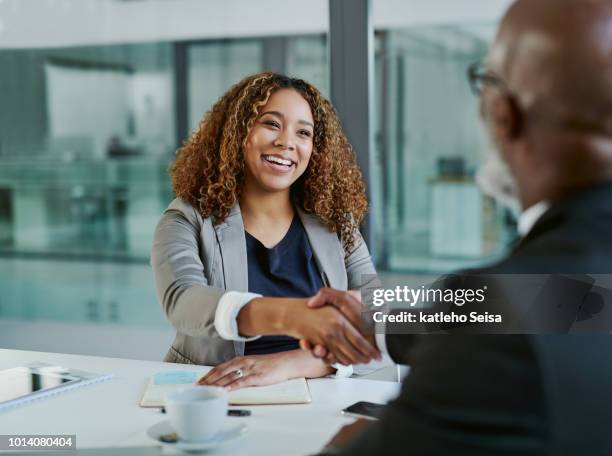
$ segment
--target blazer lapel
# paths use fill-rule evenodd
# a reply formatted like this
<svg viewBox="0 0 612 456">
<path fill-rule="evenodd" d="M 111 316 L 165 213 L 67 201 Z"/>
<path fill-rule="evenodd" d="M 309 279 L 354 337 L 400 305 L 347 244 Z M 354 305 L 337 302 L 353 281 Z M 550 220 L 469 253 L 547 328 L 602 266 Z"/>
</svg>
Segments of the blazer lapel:
<svg viewBox="0 0 612 456">
<path fill-rule="evenodd" d="M 314 215 L 306 213 L 297 207 L 298 216 L 299 215 L 309 240 L 315 261 L 322 276 L 324 285 L 335 289 L 346 290 L 348 285 L 344 261 L 344 252 L 342 248 L 338 237 L 336 233 L 331 231 L 320 222 Z"/>
<path fill-rule="evenodd" d="M 221 253 L 224 278 L 226 290 L 240 291 L 244 292 L 248 292 L 248 275 L 247 262 L 246 241 L 244 231 L 244 227 L 238 203 L 237 202 L 224 222 L 218 225 L 214 225 Z"/>
</svg>

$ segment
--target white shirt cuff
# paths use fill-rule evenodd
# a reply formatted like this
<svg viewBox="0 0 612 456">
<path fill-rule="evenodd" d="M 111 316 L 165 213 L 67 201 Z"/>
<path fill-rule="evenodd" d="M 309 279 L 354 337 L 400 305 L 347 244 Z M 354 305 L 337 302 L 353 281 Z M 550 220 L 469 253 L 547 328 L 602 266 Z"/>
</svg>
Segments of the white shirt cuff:
<svg viewBox="0 0 612 456">
<path fill-rule="evenodd" d="M 353 373 L 353 367 L 354 366 L 350 365 L 347 366 L 335 363 L 330 366 L 335 369 L 336 369 L 336 373 L 331 376 L 333 378 L 345 378 L 350 377 Z"/>
<path fill-rule="evenodd" d="M 214 326 L 220 337 L 227 340 L 242 341 L 251 341 L 256 339 L 261 336 L 246 338 L 239 335 L 237 323 L 237 317 L 241 309 L 253 299 L 263 296 L 259 294 L 245 292 L 229 291 L 222 295 L 218 303 L 217 308 L 215 313 Z"/>
</svg>

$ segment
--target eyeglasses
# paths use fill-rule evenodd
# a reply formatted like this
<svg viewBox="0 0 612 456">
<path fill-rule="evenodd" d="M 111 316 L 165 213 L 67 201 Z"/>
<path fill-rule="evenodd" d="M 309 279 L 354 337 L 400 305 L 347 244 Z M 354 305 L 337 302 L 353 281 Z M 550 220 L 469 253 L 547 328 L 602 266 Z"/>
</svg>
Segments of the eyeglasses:
<svg viewBox="0 0 612 456">
<path fill-rule="evenodd" d="M 499 77 L 490 71 L 486 69 L 482 62 L 477 62 L 470 65 L 467 71 L 467 75 L 471 90 L 475 95 L 480 96 L 486 84 L 496 86 L 504 91 L 509 92 L 505 82 Z"/>
</svg>

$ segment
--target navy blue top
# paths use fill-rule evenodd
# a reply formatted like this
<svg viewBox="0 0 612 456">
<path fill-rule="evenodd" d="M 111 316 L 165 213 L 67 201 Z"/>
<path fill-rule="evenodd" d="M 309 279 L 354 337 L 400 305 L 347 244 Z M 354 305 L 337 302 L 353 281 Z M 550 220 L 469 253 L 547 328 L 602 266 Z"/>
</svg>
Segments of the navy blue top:
<svg viewBox="0 0 612 456">
<path fill-rule="evenodd" d="M 270 249 L 266 248 L 260 241 L 245 231 L 248 266 L 248 291 L 271 297 L 289 297 L 300 298 L 309 297 L 317 293 L 323 285 L 318 269 L 314 260 L 312 250 L 305 231 L 299 217 L 295 215 L 289 229 L 285 236 L 277 245 Z M 275 335 L 261 337 L 245 344 L 245 355 L 266 354 L 290 350 L 299 348 L 298 340 L 288 336 Z"/>
</svg>

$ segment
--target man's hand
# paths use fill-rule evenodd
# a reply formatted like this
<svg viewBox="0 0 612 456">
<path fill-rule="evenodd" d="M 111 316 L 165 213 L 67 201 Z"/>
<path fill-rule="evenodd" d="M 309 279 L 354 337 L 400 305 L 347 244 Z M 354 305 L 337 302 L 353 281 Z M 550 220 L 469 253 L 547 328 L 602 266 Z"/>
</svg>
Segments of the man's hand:
<svg viewBox="0 0 612 456">
<path fill-rule="evenodd" d="M 370 346 L 373 350 L 368 362 L 372 359 L 381 360 L 380 352 L 377 350 L 372 328 L 368 328 L 364 327 L 364 321 L 361 315 L 363 308 L 361 301 L 353 294 L 349 291 L 341 291 L 328 288 L 321 288 L 319 292 L 308 301 L 308 307 L 314 309 L 321 308 L 325 306 L 331 306 L 337 309 L 350 321 L 353 326 L 359 329 L 362 334 L 367 334 L 366 337 Z M 339 361 L 332 350 L 324 344 L 318 344 L 309 339 L 300 339 L 300 347 L 305 350 L 310 351 L 315 357 L 324 359 L 329 365 Z"/>
<path fill-rule="evenodd" d="M 341 449 L 346 446 L 347 442 L 349 441 L 362 431 L 369 424 L 368 420 L 363 419 L 359 419 L 354 422 L 341 428 L 327 444 L 325 448 L 330 451 L 337 450 Z"/>
<path fill-rule="evenodd" d="M 326 348 L 326 354 L 330 354 L 334 358 L 334 362 L 346 365 L 352 364 L 365 363 L 381 355 L 366 339 L 351 321 L 337 309 L 332 306 L 310 307 L 305 299 L 302 304 L 291 310 L 289 317 L 291 322 L 285 325 L 288 329 L 287 334 L 310 343 L 315 346 L 319 345 Z M 352 321 L 358 322 L 352 314 Z"/>
</svg>

